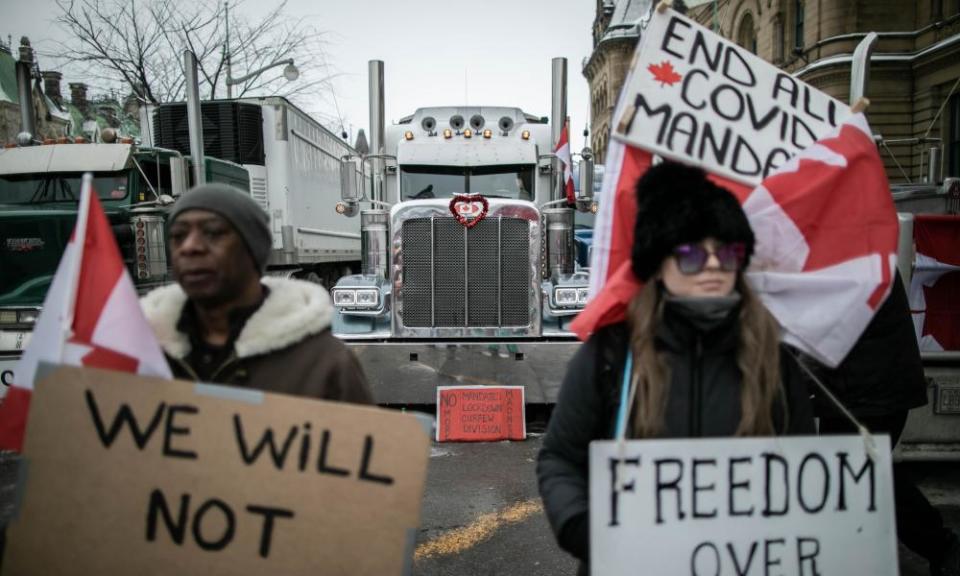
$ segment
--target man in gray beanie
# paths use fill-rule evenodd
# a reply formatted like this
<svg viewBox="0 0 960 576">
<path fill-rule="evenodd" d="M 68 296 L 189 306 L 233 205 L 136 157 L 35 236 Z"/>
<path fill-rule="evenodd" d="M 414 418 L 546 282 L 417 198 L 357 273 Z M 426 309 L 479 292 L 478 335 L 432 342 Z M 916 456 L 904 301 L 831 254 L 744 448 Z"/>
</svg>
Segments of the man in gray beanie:
<svg viewBox="0 0 960 576">
<path fill-rule="evenodd" d="M 177 283 L 151 291 L 141 304 L 177 378 L 255 388 L 260 390 L 359 403 L 372 403 L 372 398 L 362 370 L 352 352 L 330 332 L 333 309 L 328 293 L 321 286 L 298 280 L 263 277 L 272 247 L 268 215 L 244 192 L 225 184 L 205 184 L 188 191 L 177 202 L 168 217 L 168 235 L 172 267 Z"/>
</svg>

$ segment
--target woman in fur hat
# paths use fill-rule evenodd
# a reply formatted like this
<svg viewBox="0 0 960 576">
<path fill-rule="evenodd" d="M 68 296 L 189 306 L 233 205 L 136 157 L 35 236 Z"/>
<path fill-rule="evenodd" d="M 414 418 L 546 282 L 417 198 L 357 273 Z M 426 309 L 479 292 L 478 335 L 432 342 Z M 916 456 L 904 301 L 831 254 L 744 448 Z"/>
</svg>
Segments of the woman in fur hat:
<svg viewBox="0 0 960 576">
<path fill-rule="evenodd" d="M 702 169 L 664 162 L 648 170 L 637 184 L 638 208 L 632 257 L 633 272 L 645 285 L 631 303 L 627 321 L 600 329 L 583 345 L 571 361 L 538 458 L 537 474 L 546 512 L 560 546 L 581 560 L 581 573 L 586 573 L 589 560 L 588 449 L 591 440 L 613 438 L 619 420 L 627 427 L 627 438 L 664 438 L 814 434 L 814 426 L 808 392 L 794 359 L 780 344 L 780 327 L 747 284 L 743 274 L 753 252 L 755 238 L 740 204 L 730 192 L 708 180 Z M 620 406 L 625 381 L 631 386 L 626 397 L 636 398 L 631 405 Z"/>
</svg>

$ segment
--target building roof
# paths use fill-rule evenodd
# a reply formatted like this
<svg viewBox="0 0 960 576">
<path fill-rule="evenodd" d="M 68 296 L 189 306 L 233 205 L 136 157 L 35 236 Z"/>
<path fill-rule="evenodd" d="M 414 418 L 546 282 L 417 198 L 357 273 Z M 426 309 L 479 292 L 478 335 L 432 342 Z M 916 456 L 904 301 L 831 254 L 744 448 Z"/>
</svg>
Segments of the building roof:
<svg viewBox="0 0 960 576">
<path fill-rule="evenodd" d="M 617 0 L 614 11 L 601 42 L 619 38 L 639 38 L 641 21 L 648 15 L 652 4 L 652 0 Z"/>
</svg>

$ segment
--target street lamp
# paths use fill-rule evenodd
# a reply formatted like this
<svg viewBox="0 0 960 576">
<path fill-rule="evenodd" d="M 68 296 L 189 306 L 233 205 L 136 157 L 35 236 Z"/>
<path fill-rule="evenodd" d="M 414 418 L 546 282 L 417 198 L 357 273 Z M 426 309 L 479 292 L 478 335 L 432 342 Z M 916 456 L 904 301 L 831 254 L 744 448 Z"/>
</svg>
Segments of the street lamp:
<svg viewBox="0 0 960 576">
<path fill-rule="evenodd" d="M 246 75 L 236 79 L 232 78 L 231 69 L 231 63 L 229 47 L 229 3 L 224 1 L 225 21 L 225 36 L 223 50 L 226 67 L 226 78 L 227 98 L 232 100 L 232 86 L 240 84 L 258 76 L 268 70 L 285 64 L 283 75 L 286 80 L 291 82 L 296 81 L 299 77 L 299 71 L 295 65 L 292 58 L 279 60 L 274 62 Z"/>
<path fill-rule="evenodd" d="M 226 79 L 227 91 L 227 99 L 232 98 L 232 86 L 243 83 L 258 76 L 268 70 L 282 65 L 286 65 L 283 71 L 284 78 L 289 81 L 296 81 L 299 77 L 299 71 L 292 58 L 277 61 L 265 66 L 246 75 L 235 79 L 230 76 L 230 71 L 228 66 Z"/>
</svg>

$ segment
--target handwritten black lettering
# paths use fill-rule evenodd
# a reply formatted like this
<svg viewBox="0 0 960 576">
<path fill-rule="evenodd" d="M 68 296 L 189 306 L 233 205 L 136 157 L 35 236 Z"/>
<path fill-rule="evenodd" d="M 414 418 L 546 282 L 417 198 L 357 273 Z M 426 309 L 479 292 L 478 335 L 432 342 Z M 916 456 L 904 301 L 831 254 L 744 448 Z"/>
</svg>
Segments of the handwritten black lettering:
<svg viewBox="0 0 960 576">
<path fill-rule="evenodd" d="M 275 518 L 294 518 L 294 513 L 292 510 L 254 505 L 249 505 L 245 508 L 252 514 L 258 514 L 263 516 L 263 525 L 261 531 L 259 554 L 262 558 L 268 558 L 270 551 Z"/>
<path fill-rule="evenodd" d="M 712 492 L 716 487 L 716 483 L 704 484 L 698 483 L 698 474 L 701 467 L 707 467 L 715 469 L 717 465 L 717 459 L 701 459 L 693 458 L 691 468 L 692 483 L 691 498 L 691 507 L 693 518 L 713 518 L 717 516 L 717 511 L 716 507 L 709 511 L 701 511 L 699 504 L 700 502 L 698 495 L 702 492 Z"/>
<path fill-rule="evenodd" d="M 213 498 L 208 500 L 197 509 L 191 526 L 194 539 L 199 547 L 206 551 L 218 551 L 224 549 L 232 541 L 236 528 L 235 516 L 231 508 L 221 500 Z M 219 537 L 207 540 L 204 536 L 202 528 L 203 520 L 207 516 L 208 512 L 215 509 L 219 510 L 223 518 L 223 532 Z"/>
<path fill-rule="evenodd" d="M 242 460 L 247 465 L 252 465 L 259 457 L 265 448 L 269 448 L 270 456 L 275 467 L 279 470 L 283 469 L 289 450 L 298 432 L 298 426 L 291 427 L 281 448 L 277 446 L 274 440 L 274 432 L 271 428 L 267 428 L 251 452 L 245 439 L 242 420 L 236 413 L 233 417 L 235 435 Z"/>
<path fill-rule="evenodd" d="M 147 511 L 146 532 L 147 541 L 152 542 L 156 540 L 158 519 L 158 515 L 162 515 L 162 519 L 173 542 L 178 545 L 183 545 L 186 532 L 190 497 L 188 494 L 183 494 L 180 499 L 180 505 L 176 519 L 174 519 L 163 493 L 160 489 L 154 489 L 150 494 Z"/>
<path fill-rule="evenodd" d="M 830 489 L 830 475 L 828 465 L 824 458 L 816 453 L 809 453 L 801 461 L 798 472 L 797 487 L 797 494 L 799 503 L 802 509 L 808 513 L 818 513 L 827 505 Z M 818 462 L 823 480 L 822 484 L 823 488 L 819 503 L 811 506 L 807 501 L 806 491 L 815 484 L 809 481 L 805 473 L 807 466 L 810 462 Z"/>
<path fill-rule="evenodd" d="M 128 426 L 135 444 L 142 451 L 161 422 L 166 407 L 166 403 L 159 403 L 147 427 L 143 430 L 138 423 L 136 415 L 128 404 L 122 403 L 108 430 L 104 425 L 96 400 L 92 391 L 88 389 L 85 393 L 86 402 L 99 438 L 104 447 L 110 448 L 123 428 Z"/>
<path fill-rule="evenodd" d="M 388 485 L 392 485 L 394 481 L 392 477 L 385 475 L 381 475 L 375 474 L 369 471 L 370 466 L 370 462 L 372 458 L 374 443 L 372 435 L 366 435 L 364 442 L 364 446 L 358 478 L 361 480 Z"/>
<path fill-rule="evenodd" d="M 610 520 L 608 526 L 619 526 L 619 504 L 618 475 L 620 472 L 619 467 L 621 460 L 618 458 L 609 458 L 608 463 L 611 473 L 611 495 Z M 635 486 L 635 480 L 631 480 L 622 482 L 622 492 L 634 492 Z M 623 464 L 638 467 L 640 466 L 640 457 L 635 458 L 625 458 L 622 460 Z"/>
<path fill-rule="evenodd" d="M 764 466 L 765 476 L 764 480 L 765 492 L 765 504 L 762 513 L 763 517 L 782 516 L 787 514 L 789 510 L 789 486 L 788 463 L 786 459 L 779 455 L 771 453 L 762 453 L 761 456 L 764 461 Z M 782 487 L 783 498 L 782 507 L 778 510 L 773 508 L 772 495 L 772 487 L 775 481 L 773 477 L 773 464 L 779 464 L 781 472 L 780 478 Z"/>
<path fill-rule="evenodd" d="M 797 554 L 798 560 L 799 576 L 804 576 L 807 572 L 804 566 L 809 562 L 811 576 L 821 576 L 817 563 L 817 558 L 820 552 L 820 544 L 817 538 L 801 536 L 797 538 Z M 806 545 L 812 545 L 809 550 L 805 550 Z"/>
<path fill-rule="evenodd" d="M 845 479 L 847 471 L 853 477 L 854 483 L 858 484 L 864 475 L 868 475 L 870 500 L 869 502 L 868 511 L 872 512 L 876 511 L 876 505 L 875 498 L 876 486 L 875 471 L 873 461 L 865 457 L 863 464 L 858 472 L 854 472 L 848 461 L 848 454 L 845 452 L 838 452 L 839 468 L 838 501 L 836 510 L 842 511 L 847 509 L 846 498 L 846 484 Z"/>
<path fill-rule="evenodd" d="M 712 542 L 703 542 L 696 546 L 691 556 L 691 568 L 690 572 L 692 576 L 699 576 L 702 574 L 713 574 L 713 576 L 719 576 L 721 573 L 721 562 L 719 550 Z M 698 559 L 703 551 L 712 551 L 713 563 L 714 568 L 712 572 L 701 572 Z M 709 555 L 706 560 L 709 561 Z"/>
<path fill-rule="evenodd" d="M 191 431 L 190 427 L 179 427 L 175 425 L 175 419 L 178 413 L 191 414 L 195 414 L 199 413 L 199 409 L 195 406 L 189 405 L 170 405 L 167 409 L 163 454 L 168 457 L 174 457 L 188 459 L 198 459 L 197 451 L 173 448 L 172 443 L 173 435 L 184 436 L 189 436 Z"/>
<path fill-rule="evenodd" d="M 682 520 L 686 517 L 683 511 L 680 483 L 683 477 L 684 468 L 684 464 L 681 459 L 673 458 L 663 458 L 654 461 L 655 477 L 656 509 L 656 523 L 660 524 L 664 523 L 662 511 L 663 511 L 662 500 L 663 492 L 670 490 L 674 491 L 676 498 L 676 516 L 678 520 Z M 675 467 L 676 474 L 671 480 L 664 480 L 662 473 L 662 469 L 669 465 Z"/>
<path fill-rule="evenodd" d="M 730 459 L 728 467 L 728 481 L 729 485 L 728 500 L 728 512 L 730 516 L 751 516 L 755 510 L 752 505 L 747 509 L 738 509 L 735 504 L 735 492 L 738 490 L 745 490 L 749 493 L 751 483 L 749 477 L 743 481 L 739 481 L 736 477 L 736 466 L 744 464 L 752 464 L 753 457 L 739 457 Z"/>
</svg>

